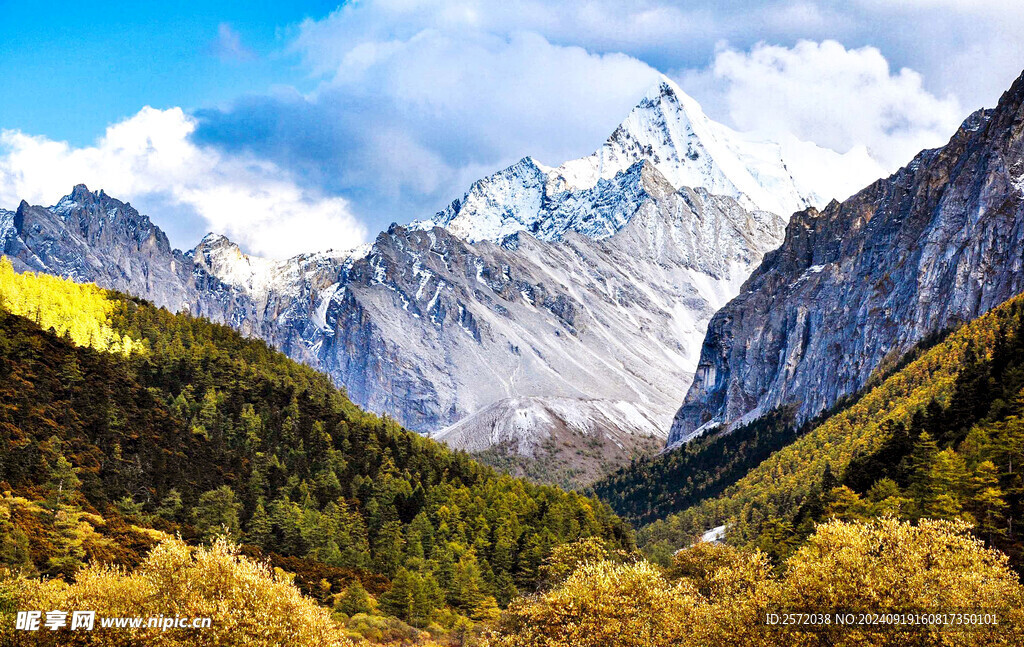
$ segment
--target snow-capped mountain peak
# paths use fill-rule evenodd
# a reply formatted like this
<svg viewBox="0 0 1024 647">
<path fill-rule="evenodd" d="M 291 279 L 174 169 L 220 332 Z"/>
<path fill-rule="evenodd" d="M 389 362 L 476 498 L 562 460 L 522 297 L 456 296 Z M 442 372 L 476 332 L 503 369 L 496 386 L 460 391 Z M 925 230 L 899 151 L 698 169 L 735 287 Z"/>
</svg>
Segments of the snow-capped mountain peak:
<svg viewBox="0 0 1024 647">
<path fill-rule="evenodd" d="M 709 118 L 698 103 L 669 78 L 662 75 L 597 151 L 552 169 L 529 157 L 474 183 L 468 192 L 432 219 L 412 224 L 423 230 L 438 225 L 469 241 L 500 241 L 522 230 L 546 240 L 557 240 L 569 229 L 597 238 L 613 235 L 631 215 L 619 213 L 613 218 L 600 210 L 612 202 L 601 197 L 612 186 L 618 194 L 631 181 L 638 183 L 640 162 L 650 163 L 673 188 L 702 188 L 713 194 L 732 197 L 748 209 L 771 212 L 784 217 L 810 206 L 823 207 L 831 198 L 844 198 L 862 185 L 884 174 L 863 149 L 841 154 L 786 136 L 784 144 L 736 131 Z M 824 176 L 820 171 L 823 167 L 834 171 Z M 787 164 L 787 156 L 795 157 L 795 164 Z"/>
<path fill-rule="evenodd" d="M 227 284 L 243 289 L 257 300 L 283 283 L 283 275 L 292 274 L 291 265 L 288 261 L 278 261 L 245 254 L 238 245 L 223 235 L 210 232 L 193 250 L 186 253 L 187 257 Z"/>
<path fill-rule="evenodd" d="M 641 159 L 649 159 L 675 187 L 701 187 L 713 193 L 732 196 L 749 208 L 766 210 L 783 216 L 821 202 L 823 198 L 812 190 L 801 186 L 788 170 L 779 144 L 737 132 L 708 118 L 698 103 L 667 77 L 663 76 L 633 109 L 600 149 L 590 156 L 566 163 L 558 170 L 568 186 L 580 188 L 592 186 L 599 178 L 609 178 Z"/>
</svg>

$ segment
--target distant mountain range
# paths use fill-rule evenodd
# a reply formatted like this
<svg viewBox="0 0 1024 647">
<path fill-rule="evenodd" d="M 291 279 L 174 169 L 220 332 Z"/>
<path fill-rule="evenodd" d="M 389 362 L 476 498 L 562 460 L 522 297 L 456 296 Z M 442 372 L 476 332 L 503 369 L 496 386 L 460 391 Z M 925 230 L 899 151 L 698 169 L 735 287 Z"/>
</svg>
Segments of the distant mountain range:
<svg viewBox="0 0 1024 647">
<path fill-rule="evenodd" d="M 211 234 L 188 253 L 172 249 L 163 231 L 129 205 L 80 185 L 51 208 L 21 204 L 15 212 L 0 211 L 0 247 L 18 269 L 53 273 L 138 295 L 170 309 L 205 316 L 264 339 L 293 358 L 327 372 L 357 404 L 469 451 L 490 451 L 522 473 L 531 461 L 568 467 L 567 484 L 579 484 L 661 444 L 692 378 L 700 344 L 711 316 L 734 296 L 763 255 L 781 244 L 787 214 L 840 196 L 874 168 L 863 153 L 838 154 L 809 145 L 785 146 L 739 134 L 707 118 L 696 103 L 666 78 L 649 92 L 595 154 L 550 169 L 529 157 L 474 184 L 464 197 L 430 219 L 392 227 L 361 249 L 303 255 L 280 261 L 249 256 L 223 236 Z M 827 187 L 815 186 L 816 174 L 798 169 L 851 168 Z M 792 161 L 783 158 L 787 149 L 801 151 Z"/>
</svg>

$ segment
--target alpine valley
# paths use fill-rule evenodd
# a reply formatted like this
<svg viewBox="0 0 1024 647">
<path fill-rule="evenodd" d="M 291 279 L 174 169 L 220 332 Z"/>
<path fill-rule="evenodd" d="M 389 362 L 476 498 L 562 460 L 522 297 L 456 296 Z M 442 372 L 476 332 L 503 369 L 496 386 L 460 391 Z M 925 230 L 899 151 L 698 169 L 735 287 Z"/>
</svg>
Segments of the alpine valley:
<svg viewBox="0 0 1024 647">
<path fill-rule="evenodd" d="M 47 272 L 141 296 L 158 305 L 226 323 L 247 335 L 261 338 L 293 358 L 327 373 L 356 404 L 517 473 L 569 486 L 583 485 L 636 457 L 659 450 L 697 366 L 698 350 L 711 316 L 732 298 L 765 254 L 780 245 L 789 213 L 843 197 L 879 172 L 863 150 L 841 155 L 797 141 L 781 145 L 735 132 L 712 121 L 666 77 L 643 98 L 595 154 L 550 169 L 529 157 L 472 185 L 466 195 L 430 219 L 390 227 L 369 244 L 355 250 L 309 254 L 279 261 L 249 256 L 225 237 L 212 233 L 187 253 L 172 249 L 162 230 L 128 204 L 80 185 L 51 208 L 21 204 L 15 212 L 0 212 L 0 247 L 17 269 Z"/>
<path fill-rule="evenodd" d="M 667 77 L 655 84 L 594 154 L 551 167 L 527 157 L 472 184 L 463 196 L 429 218 L 416 213 L 359 248 L 274 259 L 254 257 L 220 234 L 210 233 L 189 251 L 174 250 L 163 231 L 128 203 L 80 184 L 50 208 L 23 203 L 0 216 L 0 645 L 165 645 L 539 647 L 1022 645 L 1024 636 L 1024 73 L 992 108 L 976 111 L 941 148 L 923 151 L 887 178 L 862 148 L 841 154 L 790 138 L 774 142 L 715 123 Z M 101 625 L 96 633 L 48 627 L 81 607 L 106 616 L 213 619 L 204 628 Z M 812 630 L 784 618 L 828 618 Z M 906 624 L 898 632 L 850 620 Z"/>
</svg>

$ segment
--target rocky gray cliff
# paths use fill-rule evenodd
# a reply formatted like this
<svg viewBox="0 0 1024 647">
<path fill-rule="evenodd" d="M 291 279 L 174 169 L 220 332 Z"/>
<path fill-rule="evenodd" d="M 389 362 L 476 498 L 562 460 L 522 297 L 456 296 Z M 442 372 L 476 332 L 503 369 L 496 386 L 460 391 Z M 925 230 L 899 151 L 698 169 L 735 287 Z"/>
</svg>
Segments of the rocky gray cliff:
<svg viewBox="0 0 1024 647">
<path fill-rule="evenodd" d="M 467 451 L 509 440 L 494 429 L 514 430 L 513 453 L 558 464 L 575 461 L 577 444 L 593 455 L 569 472 L 590 476 L 606 463 L 617 464 L 662 443 L 671 417 L 691 378 L 697 350 L 711 315 L 736 293 L 752 267 L 781 240 L 785 221 L 773 213 L 745 210 L 736 200 L 699 189 L 675 189 L 650 162 L 643 161 L 584 192 L 603 192 L 587 202 L 593 216 L 579 221 L 617 223 L 611 235 L 598 238 L 569 228 L 549 242 L 522 230 L 495 242 L 470 243 L 443 228 L 392 227 L 362 249 L 304 255 L 280 261 L 250 257 L 224 236 L 210 235 L 186 254 L 170 248 L 162 231 L 128 205 L 81 185 L 51 208 L 27 206 L 0 215 L 3 251 L 22 269 L 49 272 L 137 294 L 165 307 L 204 315 L 260 337 L 294 358 L 329 373 L 359 405 L 394 417 L 410 428 L 433 434 L 459 422 L 458 430 L 438 437 Z M 527 429 L 517 424 L 525 402 L 544 411 Z"/>
<path fill-rule="evenodd" d="M 774 214 L 746 211 L 733 199 L 691 189 L 675 190 L 654 166 L 641 161 L 607 184 L 606 199 L 591 208 L 624 211 L 623 225 L 614 235 L 599 239 L 570 230 L 551 243 L 522 231 L 497 242 L 470 243 L 439 226 L 429 229 L 392 226 L 365 249 L 344 255 L 316 254 L 277 262 L 248 257 L 223 237 L 210 236 L 187 256 L 209 273 L 245 292 L 254 302 L 259 335 L 286 352 L 331 374 L 357 404 L 391 415 L 414 430 L 433 433 L 507 398 L 545 397 L 632 403 L 657 426 L 641 423 L 633 427 L 638 433 L 663 435 L 690 379 L 699 343 L 710 315 L 730 298 L 759 259 L 781 239 L 783 220 Z"/>
<path fill-rule="evenodd" d="M 904 353 L 924 336 L 978 316 L 1024 288 L 1024 74 L 1002 97 L 996 109 L 974 113 L 943 148 L 921 152 L 906 168 L 871 185 L 844 202 L 798 212 L 789 223 L 782 247 L 768 254 L 735 299 L 713 317 L 702 348 L 695 378 L 673 423 L 668 444 L 680 443 L 703 431 L 754 419 L 782 405 L 794 405 L 799 419 L 807 419 L 864 385 L 872 371 L 886 358 Z"/>
<path fill-rule="evenodd" d="M 104 287 L 140 296 L 173 311 L 185 311 L 219 321 L 234 321 L 243 332 L 252 333 L 250 300 L 245 294 L 195 265 L 179 251 L 172 249 L 164 232 L 131 206 L 101 192 L 93 193 L 83 185 L 76 185 L 71 193 L 49 208 L 31 206 L 23 201 L 16 211 L 0 211 L 0 253 L 9 257 L 17 271 L 35 271 L 64 276 L 80 282 L 93 282 Z"/>
</svg>

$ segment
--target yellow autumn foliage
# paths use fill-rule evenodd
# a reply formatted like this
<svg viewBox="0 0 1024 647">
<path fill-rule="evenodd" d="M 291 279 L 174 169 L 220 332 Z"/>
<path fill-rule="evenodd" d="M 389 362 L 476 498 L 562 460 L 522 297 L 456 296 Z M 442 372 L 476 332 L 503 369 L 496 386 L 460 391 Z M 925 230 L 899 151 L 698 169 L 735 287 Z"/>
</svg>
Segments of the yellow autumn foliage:
<svg viewBox="0 0 1024 647">
<path fill-rule="evenodd" d="M 553 590 L 512 604 L 499 629 L 486 640 L 489 647 L 804 647 L 820 646 L 848 647 L 905 646 L 968 647 L 1024 645 L 1024 588 L 1002 554 L 973 539 L 965 523 L 927 520 L 916 525 L 888 518 L 865 523 L 833 521 L 819 526 L 806 545 L 789 558 L 781 575 L 774 573 L 764 553 L 702 543 L 677 553 L 665 571 L 645 561 L 622 564 L 608 561 L 584 564 Z M 933 627 L 875 629 L 832 625 L 811 631 L 766 625 L 767 614 L 799 613 L 981 612 L 997 615 L 998 625 L 941 631 Z"/>
<path fill-rule="evenodd" d="M 915 525 L 889 517 L 865 523 L 830 522 L 818 526 L 813 536 L 788 561 L 776 607 L 783 610 L 818 610 L 863 613 L 898 612 L 934 613 L 975 612 L 994 614 L 999 618 L 999 626 L 950 631 L 939 640 L 931 630 L 904 631 L 905 644 L 928 644 L 958 646 L 1024 644 L 1024 589 L 1003 553 L 988 548 L 970 533 L 971 526 L 964 522 L 924 520 Z M 833 644 L 893 644 L 872 642 L 873 632 L 844 628 L 834 633 L 843 640 Z M 815 644 L 805 637 L 799 644 Z"/>
<path fill-rule="evenodd" d="M 239 555 L 237 547 L 222 539 L 207 547 L 191 548 L 179 539 L 168 539 L 156 546 L 138 569 L 130 574 L 119 567 L 94 565 L 79 572 L 73 585 L 58 579 L 41 581 L 22 578 L 14 581 L 16 604 L 18 610 L 95 610 L 97 619 L 93 631 L 63 629 L 28 632 L 13 630 L 13 618 L 5 617 L 0 622 L 0 644 L 13 646 L 30 645 L 73 647 L 80 645 L 178 647 L 236 646 L 243 647 L 345 647 L 353 645 L 327 610 L 301 595 L 288 576 Z M 100 617 L 152 617 L 211 618 L 211 627 L 198 629 L 120 628 L 100 628 Z"/>
<path fill-rule="evenodd" d="M 0 307 L 10 313 L 28 318 L 45 330 L 52 329 L 59 335 L 67 335 L 76 345 L 90 347 L 98 351 L 128 355 L 134 352 L 144 352 L 144 344 L 126 335 L 119 334 L 111 325 L 111 315 L 115 307 L 115 302 L 109 299 L 106 292 L 93 284 L 79 284 L 70 280 L 45 274 L 28 272 L 20 274 L 16 272 L 8 258 L 0 256 Z"/>
<path fill-rule="evenodd" d="M 500 634 L 490 637 L 487 646 L 498 647 L 649 647 L 655 645 L 687 644 L 692 635 L 688 621 L 700 599 L 694 587 L 686 583 L 670 583 L 657 567 L 645 561 L 627 564 L 603 561 L 585 564 L 552 591 L 538 597 L 518 600 L 509 607 L 504 630 Z"/>
</svg>

